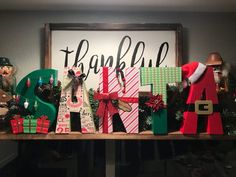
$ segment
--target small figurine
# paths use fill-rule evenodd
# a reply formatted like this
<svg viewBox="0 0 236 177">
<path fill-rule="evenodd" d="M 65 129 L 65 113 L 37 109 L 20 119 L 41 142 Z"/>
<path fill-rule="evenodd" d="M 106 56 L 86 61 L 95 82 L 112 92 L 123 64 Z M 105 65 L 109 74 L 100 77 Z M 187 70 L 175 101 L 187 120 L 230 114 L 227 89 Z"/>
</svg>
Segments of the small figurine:
<svg viewBox="0 0 236 177">
<path fill-rule="evenodd" d="M 228 92 L 230 90 L 229 85 L 229 79 L 230 65 L 228 63 L 224 62 L 221 56 L 218 52 L 211 52 L 206 60 L 206 65 L 209 66 L 213 67 L 214 74 L 214 78 L 216 83 L 216 88 L 217 92 Z"/>
<path fill-rule="evenodd" d="M 236 101 L 236 80 L 234 76 L 231 72 L 232 71 L 231 68 L 230 64 L 224 61 L 223 60 L 221 56 L 218 52 L 211 52 L 206 60 L 206 65 L 209 66 L 213 67 L 215 83 L 216 83 L 216 89 L 220 102 L 221 107 L 222 107 L 228 110 L 235 111 Z"/>
<path fill-rule="evenodd" d="M 11 63 L 10 62 L 8 58 L 4 57 L 0 57 L 0 127 L 5 127 L 7 122 L 7 120 L 6 119 L 10 116 L 8 116 L 10 112 L 9 113 L 9 109 L 8 102 L 13 99 L 15 92 L 16 80 L 14 76 L 15 70 L 15 69 Z"/>
<path fill-rule="evenodd" d="M 1 89 L 6 92 L 10 94 L 10 95 L 14 95 L 15 94 L 16 80 L 14 75 L 15 73 L 15 69 L 12 64 L 11 64 L 9 59 L 5 57 L 0 57 L 0 89 Z"/>
</svg>

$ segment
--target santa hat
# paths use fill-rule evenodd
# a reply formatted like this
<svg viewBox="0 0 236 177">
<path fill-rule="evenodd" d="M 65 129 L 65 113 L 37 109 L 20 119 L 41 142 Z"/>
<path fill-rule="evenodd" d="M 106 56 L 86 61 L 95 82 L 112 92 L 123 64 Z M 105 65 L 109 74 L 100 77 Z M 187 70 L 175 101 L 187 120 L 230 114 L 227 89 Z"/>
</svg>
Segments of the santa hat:
<svg viewBox="0 0 236 177">
<path fill-rule="evenodd" d="M 206 69 L 206 65 L 203 64 L 199 62 L 192 62 L 187 64 L 186 64 L 182 66 L 182 74 L 183 80 L 187 80 L 186 79 L 192 84 L 194 83 L 201 77 L 205 70 Z"/>
</svg>

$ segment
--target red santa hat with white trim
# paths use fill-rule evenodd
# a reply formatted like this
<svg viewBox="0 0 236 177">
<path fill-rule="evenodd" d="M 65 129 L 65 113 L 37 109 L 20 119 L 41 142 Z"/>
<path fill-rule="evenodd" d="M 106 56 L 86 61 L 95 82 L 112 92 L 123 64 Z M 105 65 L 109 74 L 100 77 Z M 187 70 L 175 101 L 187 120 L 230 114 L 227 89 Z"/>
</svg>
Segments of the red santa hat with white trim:
<svg viewBox="0 0 236 177">
<path fill-rule="evenodd" d="M 185 82 L 187 80 L 188 83 L 192 84 L 196 82 L 202 75 L 204 72 L 206 68 L 206 65 L 203 64 L 199 62 L 193 62 L 186 64 L 182 66 L 182 77 Z M 183 82 L 184 87 L 185 87 L 190 84 L 185 85 Z"/>
</svg>

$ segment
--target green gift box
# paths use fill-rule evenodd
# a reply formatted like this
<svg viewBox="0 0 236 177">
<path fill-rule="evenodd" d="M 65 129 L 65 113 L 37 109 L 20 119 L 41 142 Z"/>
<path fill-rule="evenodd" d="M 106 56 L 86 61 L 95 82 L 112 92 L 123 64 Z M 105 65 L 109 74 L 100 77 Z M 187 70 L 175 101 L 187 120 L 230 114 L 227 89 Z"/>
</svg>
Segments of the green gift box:
<svg viewBox="0 0 236 177">
<path fill-rule="evenodd" d="M 24 133 L 36 133 L 37 121 L 33 115 L 29 115 L 25 117 L 24 118 L 23 125 L 24 129 Z"/>
</svg>

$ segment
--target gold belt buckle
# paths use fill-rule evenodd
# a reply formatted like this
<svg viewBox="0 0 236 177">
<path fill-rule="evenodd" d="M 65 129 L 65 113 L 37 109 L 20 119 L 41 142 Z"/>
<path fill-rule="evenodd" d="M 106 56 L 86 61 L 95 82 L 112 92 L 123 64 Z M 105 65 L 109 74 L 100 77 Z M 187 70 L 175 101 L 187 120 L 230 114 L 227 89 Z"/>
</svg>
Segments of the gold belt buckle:
<svg viewBox="0 0 236 177">
<path fill-rule="evenodd" d="M 211 100 L 196 100 L 195 103 L 195 113 L 199 115 L 209 115 L 213 113 L 213 105 Z"/>
</svg>

